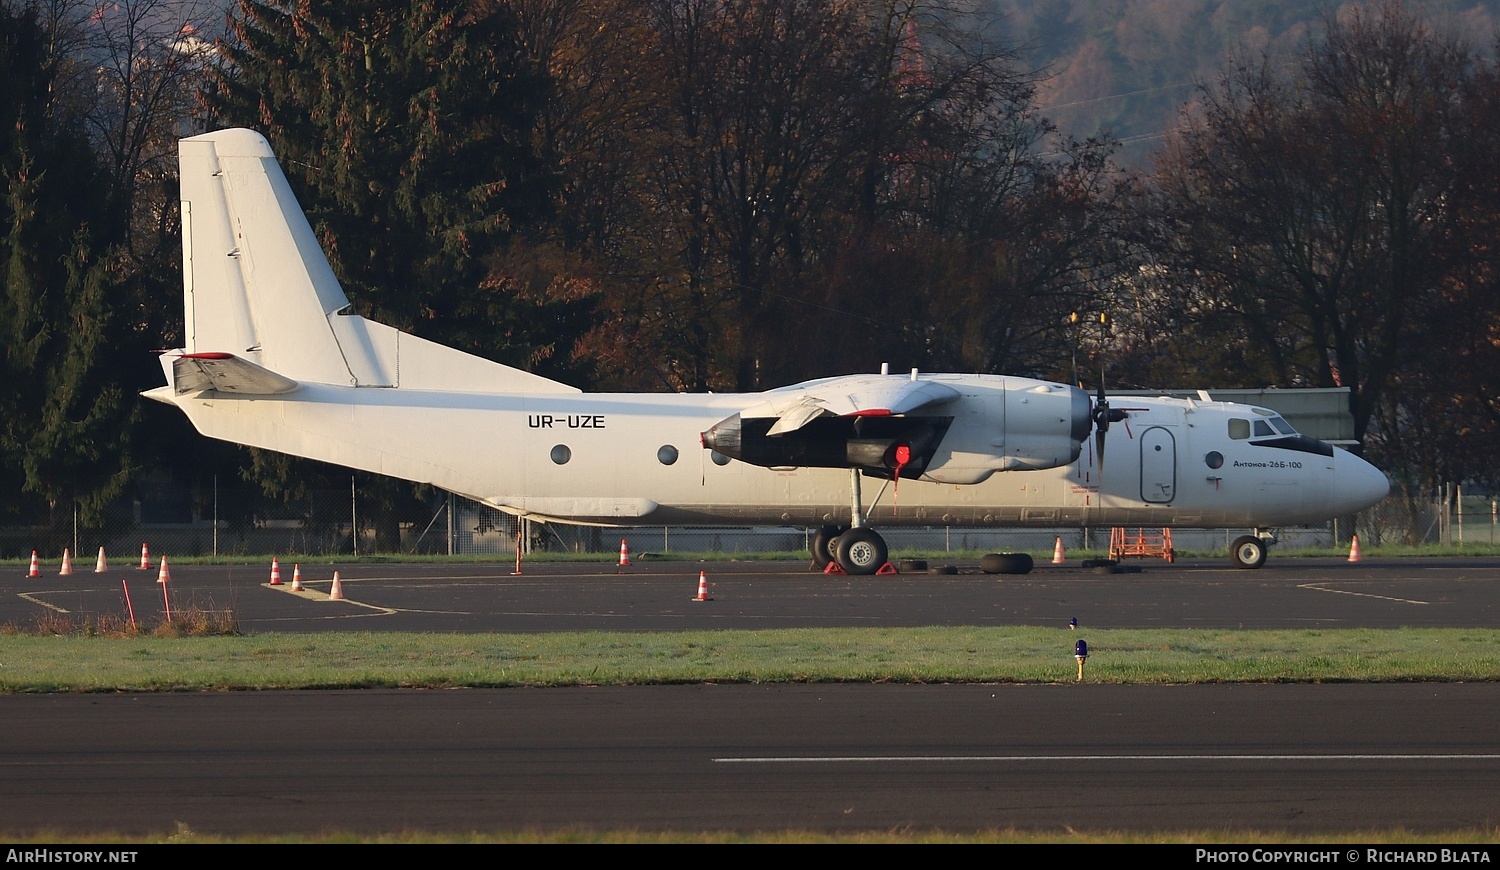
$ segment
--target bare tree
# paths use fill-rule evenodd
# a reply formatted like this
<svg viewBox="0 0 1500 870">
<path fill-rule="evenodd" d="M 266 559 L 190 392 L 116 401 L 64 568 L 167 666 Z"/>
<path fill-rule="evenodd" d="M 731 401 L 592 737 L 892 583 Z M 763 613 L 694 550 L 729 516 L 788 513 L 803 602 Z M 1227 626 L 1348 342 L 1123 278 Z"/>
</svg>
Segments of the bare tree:
<svg viewBox="0 0 1500 870">
<path fill-rule="evenodd" d="M 1374 415 L 1421 350 L 1433 307 L 1452 265 L 1448 239 L 1457 229 L 1453 200 L 1462 183 L 1448 147 L 1463 126 L 1461 90 L 1473 67 L 1470 55 L 1457 41 L 1436 35 L 1398 3 L 1371 11 L 1353 10 L 1345 19 L 1328 21 L 1325 35 L 1308 44 L 1299 62 L 1288 69 L 1269 57 L 1235 62 L 1215 84 L 1204 88 L 1198 105 L 1155 168 L 1158 264 L 1177 289 L 1180 307 L 1203 314 L 1232 311 L 1238 332 L 1220 331 L 1212 339 L 1234 345 L 1244 373 L 1271 385 L 1348 386 L 1357 437 L 1364 438 Z"/>
</svg>

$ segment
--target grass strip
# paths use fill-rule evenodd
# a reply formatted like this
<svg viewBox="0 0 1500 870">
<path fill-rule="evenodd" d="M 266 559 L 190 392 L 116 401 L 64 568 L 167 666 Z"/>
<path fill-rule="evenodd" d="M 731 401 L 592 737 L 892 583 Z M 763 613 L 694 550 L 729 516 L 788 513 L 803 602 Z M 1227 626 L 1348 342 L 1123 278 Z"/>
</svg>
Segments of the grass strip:
<svg viewBox="0 0 1500 870">
<path fill-rule="evenodd" d="M 1307 682 L 1475 681 L 1500 679 L 1500 629 L 1093 630 L 1076 633 L 1038 626 L 816 629 L 650 633 L 607 632 L 437 635 L 412 633 L 262 634 L 238 637 L 132 638 L 0 635 L 0 692 L 53 692 L 630 685 L 720 682 L 973 682 L 1050 683 L 1076 680 L 1073 643 L 1079 636 L 1089 640 L 1086 682 L 1124 684 Z"/>
</svg>

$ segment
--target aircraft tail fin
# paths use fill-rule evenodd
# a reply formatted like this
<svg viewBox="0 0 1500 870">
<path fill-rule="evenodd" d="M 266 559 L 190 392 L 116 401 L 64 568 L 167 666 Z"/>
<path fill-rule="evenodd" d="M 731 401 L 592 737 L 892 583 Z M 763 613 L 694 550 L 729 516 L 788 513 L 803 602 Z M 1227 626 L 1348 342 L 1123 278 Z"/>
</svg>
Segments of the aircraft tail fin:
<svg viewBox="0 0 1500 870">
<path fill-rule="evenodd" d="M 355 315 L 265 138 L 246 129 L 228 129 L 185 139 L 180 142 L 184 271 L 185 351 L 189 354 L 232 354 L 241 364 L 294 381 L 369 387 L 506 392 L 578 392 L 572 387 L 427 341 Z"/>
</svg>

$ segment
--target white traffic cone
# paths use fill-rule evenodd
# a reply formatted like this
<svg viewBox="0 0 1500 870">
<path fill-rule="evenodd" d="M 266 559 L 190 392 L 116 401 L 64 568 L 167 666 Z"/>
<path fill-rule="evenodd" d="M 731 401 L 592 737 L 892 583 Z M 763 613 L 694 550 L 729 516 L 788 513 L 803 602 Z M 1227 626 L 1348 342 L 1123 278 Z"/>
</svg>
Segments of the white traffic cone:
<svg viewBox="0 0 1500 870">
<path fill-rule="evenodd" d="M 1351 546 L 1348 559 L 1348 562 L 1354 563 L 1362 560 L 1360 552 L 1359 544 L 1357 535 L 1351 535 Z"/>
<path fill-rule="evenodd" d="M 332 583 L 329 594 L 329 600 L 343 600 L 344 596 L 339 575 L 339 572 L 335 571 L 333 577 Z"/>
<path fill-rule="evenodd" d="M 33 550 L 31 557 L 30 566 L 28 574 L 28 578 L 37 578 L 41 576 L 39 568 L 39 563 L 37 551 Z"/>
<path fill-rule="evenodd" d="M 302 583 L 300 568 L 300 564 L 294 564 L 294 572 L 291 587 L 292 591 L 304 592 L 304 587 Z"/>
<path fill-rule="evenodd" d="M 105 573 L 107 570 L 106 558 L 105 553 L 105 549 L 102 545 L 99 549 L 96 561 L 95 573 Z"/>
<path fill-rule="evenodd" d="M 1059 535 L 1056 540 L 1053 557 L 1050 564 L 1059 565 L 1065 564 L 1066 560 L 1063 544 Z"/>
<path fill-rule="evenodd" d="M 270 572 L 269 585 L 282 585 L 281 575 L 279 567 L 279 561 L 277 557 L 273 557 L 273 561 Z"/>
<path fill-rule="evenodd" d="M 714 600 L 708 596 L 708 586 L 705 572 L 700 571 L 697 596 L 691 600 L 697 602 L 704 602 Z"/>
<path fill-rule="evenodd" d="M 620 549 L 618 567 L 628 567 L 631 565 L 630 556 L 628 545 L 626 540 L 622 538 Z"/>
<path fill-rule="evenodd" d="M 144 541 L 141 547 L 141 559 L 137 570 L 149 570 L 151 566 L 149 553 L 147 545 Z"/>
<path fill-rule="evenodd" d="M 170 583 L 170 576 L 167 557 L 163 556 L 160 561 L 160 565 L 157 582 L 164 585 Z"/>
<path fill-rule="evenodd" d="M 69 549 L 65 548 L 59 574 L 62 576 L 72 575 L 73 571 L 72 561 Z"/>
</svg>

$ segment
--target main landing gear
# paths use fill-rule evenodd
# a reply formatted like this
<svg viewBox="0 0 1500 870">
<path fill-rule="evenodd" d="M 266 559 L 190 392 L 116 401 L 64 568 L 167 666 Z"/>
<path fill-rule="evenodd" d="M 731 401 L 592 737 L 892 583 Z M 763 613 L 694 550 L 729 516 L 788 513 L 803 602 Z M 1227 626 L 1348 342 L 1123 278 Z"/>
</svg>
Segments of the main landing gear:
<svg viewBox="0 0 1500 870">
<path fill-rule="evenodd" d="M 853 575 L 867 575 L 876 573 L 888 560 L 888 546 L 881 536 L 871 528 L 865 527 L 852 528 L 837 526 L 824 526 L 817 531 L 812 539 L 811 550 L 814 563 L 819 570 L 826 569 L 829 564 L 837 564 L 845 573 Z"/>
<path fill-rule="evenodd" d="M 875 575 L 888 561 L 888 546 L 879 534 L 865 524 L 860 485 L 861 477 L 859 469 L 851 469 L 851 510 L 852 520 L 850 526 L 824 526 L 815 533 L 810 547 L 814 563 L 820 569 L 826 569 L 829 564 L 835 563 L 846 573 L 852 575 Z"/>
</svg>

